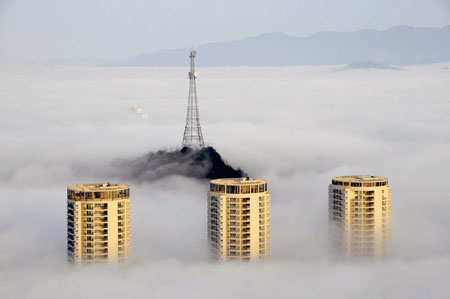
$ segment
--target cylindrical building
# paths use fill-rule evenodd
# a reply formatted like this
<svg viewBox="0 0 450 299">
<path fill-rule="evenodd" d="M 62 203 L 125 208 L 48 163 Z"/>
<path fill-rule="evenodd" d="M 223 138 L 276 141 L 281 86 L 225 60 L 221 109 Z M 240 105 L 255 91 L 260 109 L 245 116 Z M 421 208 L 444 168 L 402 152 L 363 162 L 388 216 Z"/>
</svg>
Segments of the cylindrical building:
<svg viewBox="0 0 450 299">
<path fill-rule="evenodd" d="M 67 231 L 68 241 L 68 256 L 70 262 L 77 263 L 102 262 L 125 262 L 131 254 L 131 225 L 130 202 L 130 191 L 127 185 L 105 183 L 101 184 L 83 184 L 70 186 L 67 190 L 67 215 L 68 227 Z"/>
<path fill-rule="evenodd" d="M 332 179 L 332 183 L 329 187 L 329 214 L 331 243 L 334 253 L 339 256 L 352 257 L 370 257 L 381 258 L 389 255 L 391 248 L 391 188 L 388 184 L 388 179 L 383 177 L 367 176 L 339 176 Z"/>
<path fill-rule="evenodd" d="M 270 247 L 270 195 L 267 191 L 267 184 L 266 180 L 246 178 L 228 178 L 224 179 L 218 179 L 210 181 L 210 191 L 208 194 L 208 238 L 213 258 L 220 260 L 241 260 L 246 261 L 263 259 L 269 255 Z"/>
</svg>

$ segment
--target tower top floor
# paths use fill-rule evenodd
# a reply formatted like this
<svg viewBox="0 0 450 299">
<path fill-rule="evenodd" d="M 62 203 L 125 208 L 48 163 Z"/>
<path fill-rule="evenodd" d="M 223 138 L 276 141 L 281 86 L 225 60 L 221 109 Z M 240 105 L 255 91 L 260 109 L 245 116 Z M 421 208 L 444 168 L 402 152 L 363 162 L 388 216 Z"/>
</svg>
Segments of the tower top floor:
<svg viewBox="0 0 450 299">
<path fill-rule="evenodd" d="M 128 198 L 130 193 L 129 192 L 129 186 L 123 184 L 101 183 L 97 183 L 95 184 L 81 184 L 69 186 L 67 190 L 68 199 L 84 201 L 89 200 L 112 200 L 122 198 Z"/>
<path fill-rule="evenodd" d="M 337 185 L 351 187 L 376 187 L 387 186 L 388 184 L 388 179 L 384 177 L 373 176 L 367 175 L 353 175 L 351 176 L 341 176 L 333 177 L 332 179 L 332 183 L 333 185 Z"/>
<path fill-rule="evenodd" d="M 230 194 L 239 194 L 260 193 L 267 192 L 267 180 L 249 178 L 248 176 L 243 178 L 224 178 L 212 180 L 210 182 L 210 191 L 212 192 Z"/>
</svg>

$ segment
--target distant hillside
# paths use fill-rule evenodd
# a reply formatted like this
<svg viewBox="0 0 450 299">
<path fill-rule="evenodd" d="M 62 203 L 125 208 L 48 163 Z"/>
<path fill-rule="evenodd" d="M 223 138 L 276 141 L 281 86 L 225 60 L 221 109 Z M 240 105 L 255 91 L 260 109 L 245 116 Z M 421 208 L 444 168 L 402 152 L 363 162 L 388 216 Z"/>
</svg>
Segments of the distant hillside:
<svg viewBox="0 0 450 299">
<path fill-rule="evenodd" d="M 384 64 L 372 62 L 368 61 L 370 62 L 358 62 L 350 64 L 347 66 L 339 70 L 361 69 L 375 69 L 394 70 L 401 70 L 403 69 L 399 68 Z"/>
<path fill-rule="evenodd" d="M 356 32 L 326 32 L 318 33 L 306 38 L 293 37 L 283 33 L 269 33 L 237 41 L 210 43 L 198 47 L 197 64 L 201 66 L 237 66 L 241 65 L 254 66 L 322 65 L 349 64 L 362 61 L 370 61 L 390 65 L 403 65 L 432 63 L 450 61 L 450 25 L 443 28 L 416 28 L 405 26 L 397 26 L 384 31 L 370 30 L 364 30 Z M 152 53 L 146 53 L 121 62 L 108 63 L 109 66 L 188 66 L 188 55 L 191 49 L 184 49 L 166 49 Z"/>
</svg>

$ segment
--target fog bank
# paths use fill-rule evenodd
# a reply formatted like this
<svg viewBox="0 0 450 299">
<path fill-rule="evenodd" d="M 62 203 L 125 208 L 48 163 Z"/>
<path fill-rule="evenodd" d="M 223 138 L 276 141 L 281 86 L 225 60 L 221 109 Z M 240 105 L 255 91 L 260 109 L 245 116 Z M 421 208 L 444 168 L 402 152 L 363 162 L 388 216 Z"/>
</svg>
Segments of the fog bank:
<svg viewBox="0 0 450 299">
<path fill-rule="evenodd" d="M 272 257 L 263 264 L 215 264 L 208 261 L 206 243 L 206 198 L 208 180 L 182 175 L 191 168 L 164 167 L 164 176 L 143 170 L 135 177 L 128 167 L 145 167 L 146 152 L 169 151 L 181 144 L 184 126 L 188 84 L 184 68 L 18 68 L 0 72 L 0 142 L 0 198 L 2 206 L 0 210 L 0 289 L 5 298 L 91 297 L 185 297 L 190 298 L 231 297 L 326 297 L 406 298 L 417 297 L 441 298 L 449 295 L 447 274 L 450 264 L 448 227 L 450 146 L 450 72 L 441 69 L 441 64 L 407 68 L 401 72 L 386 70 L 355 70 L 336 72 L 326 67 L 249 68 L 217 68 L 199 69 L 200 75 L 197 85 L 202 128 L 206 144 L 214 147 L 231 166 L 243 169 L 253 177 L 267 179 L 269 191 L 272 195 L 271 226 Z M 329 256 L 327 246 L 327 188 L 333 175 L 370 174 L 388 177 L 392 190 L 393 214 L 393 257 L 383 262 L 335 262 Z M 121 268 L 97 266 L 74 269 L 66 263 L 66 188 L 71 184 L 112 181 L 131 185 L 133 261 L 129 266 Z M 147 120 L 136 117 L 128 108 L 137 103 L 150 115 Z M 129 164 L 110 164 L 117 159 L 127 159 Z"/>
</svg>

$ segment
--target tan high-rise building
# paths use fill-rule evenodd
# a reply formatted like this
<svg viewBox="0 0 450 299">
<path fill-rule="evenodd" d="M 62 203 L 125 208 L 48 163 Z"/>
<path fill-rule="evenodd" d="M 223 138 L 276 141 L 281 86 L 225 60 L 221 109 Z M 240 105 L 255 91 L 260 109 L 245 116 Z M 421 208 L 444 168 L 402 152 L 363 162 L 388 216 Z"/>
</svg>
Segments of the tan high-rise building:
<svg viewBox="0 0 450 299">
<path fill-rule="evenodd" d="M 210 191 L 208 194 L 208 237 L 213 258 L 220 260 L 257 260 L 265 258 L 269 255 L 270 247 L 270 195 L 267 191 L 267 184 L 266 180 L 246 178 L 228 178 L 226 179 L 218 179 L 210 181 Z"/>
<path fill-rule="evenodd" d="M 116 263 L 124 262 L 131 256 L 131 225 L 130 202 L 130 191 L 128 185 L 124 185 L 105 183 L 107 184 L 83 184 L 70 186 L 67 190 L 68 248 L 68 257 L 70 262 L 77 263 L 102 262 Z"/>
<path fill-rule="evenodd" d="M 391 188 L 388 184 L 388 178 L 370 176 L 341 176 L 332 178 L 332 183 L 329 187 L 329 214 L 331 243 L 334 253 L 337 255 L 347 257 L 368 257 L 381 258 L 389 255 L 391 248 Z"/>
</svg>

